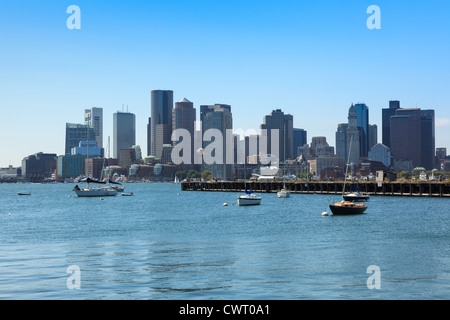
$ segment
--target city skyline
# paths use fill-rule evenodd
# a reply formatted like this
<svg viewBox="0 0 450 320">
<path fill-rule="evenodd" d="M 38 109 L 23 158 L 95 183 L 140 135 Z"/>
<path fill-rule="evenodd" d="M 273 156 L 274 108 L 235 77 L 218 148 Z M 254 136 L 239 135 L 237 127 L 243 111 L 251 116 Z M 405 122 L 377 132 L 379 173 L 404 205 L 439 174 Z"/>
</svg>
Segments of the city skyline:
<svg viewBox="0 0 450 320">
<path fill-rule="evenodd" d="M 151 115 L 151 90 L 173 90 L 175 102 L 187 98 L 197 110 L 202 105 L 222 103 L 233 107 L 233 129 L 258 129 L 265 115 L 278 108 L 294 117 L 293 128 L 304 128 L 308 133 L 309 144 L 313 136 L 325 136 L 334 147 L 337 124 L 346 122 L 350 104 L 364 103 L 369 107 L 370 124 L 378 125 L 378 141 L 381 142 L 382 108 L 389 108 L 389 100 L 400 100 L 403 108 L 434 109 L 436 117 L 436 147 L 450 147 L 450 96 L 446 86 L 450 82 L 449 31 L 445 26 L 446 12 L 450 12 L 450 3 L 434 0 L 433 5 L 412 1 L 394 4 L 387 1 L 376 1 L 382 12 L 381 30 L 369 30 L 366 26 L 368 1 L 337 2 L 329 1 L 318 4 L 305 4 L 289 1 L 252 3 L 191 1 L 187 2 L 114 4 L 99 2 L 76 1 L 81 10 L 81 30 L 68 30 L 66 24 L 68 3 L 43 2 L 22 4 L 10 3 L 0 12 L 0 25 L 6 50 L 0 53 L 2 59 L 0 99 L 3 113 L 0 167 L 19 166 L 23 158 L 39 152 L 65 154 L 65 123 L 84 123 L 83 109 L 103 108 L 103 140 L 105 148 L 108 136 L 113 137 L 112 115 L 124 104 L 136 115 L 136 144 L 146 149 L 148 119 Z M 179 24 L 176 17 L 188 13 L 190 20 Z"/>
</svg>

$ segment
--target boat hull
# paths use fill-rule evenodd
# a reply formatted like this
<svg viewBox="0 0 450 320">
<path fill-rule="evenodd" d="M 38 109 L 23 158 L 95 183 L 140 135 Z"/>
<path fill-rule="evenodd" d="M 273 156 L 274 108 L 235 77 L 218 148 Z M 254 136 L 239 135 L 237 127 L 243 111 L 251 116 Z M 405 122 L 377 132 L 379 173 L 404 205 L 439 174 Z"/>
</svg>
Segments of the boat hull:
<svg viewBox="0 0 450 320">
<path fill-rule="evenodd" d="M 250 197 L 240 196 L 242 197 L 238 197 L 237 200 L 238 206 L 245 206 L 260 205 L 261 201 L 261 197 Z"/>
<path fill-rule="evenodd" d="M 99 188 L 97 189 L 86 189 L 74 190 L 78 197 L 101 197 L 112 196 L 116 196 L 118 192 L 116 190 L 112 189 L 105 189 Z"/>
<path fill-rule="evenodd" d="M 333 215 L 353 215 L 362 214 L 366 211 L 367 207 L 368 206 L 360 205 L 353 205 L 355 206 L 347 205 L 336 204 L 334 205 L 329 205 L 331 212 L 332 210 Z"/>
</svg>

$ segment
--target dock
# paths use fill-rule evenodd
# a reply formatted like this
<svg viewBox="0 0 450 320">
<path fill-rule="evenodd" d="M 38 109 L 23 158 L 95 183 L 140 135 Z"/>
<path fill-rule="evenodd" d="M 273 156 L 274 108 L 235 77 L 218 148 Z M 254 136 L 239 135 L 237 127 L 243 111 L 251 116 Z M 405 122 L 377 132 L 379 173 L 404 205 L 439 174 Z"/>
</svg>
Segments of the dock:
<svg viewBox="0 0 450 320">
<path fill-rule="evenodd" d="M 439 182 L 437 181 L 423 181 L 407 182 L 403 181 L 385 182 L 380 186 L 375 182 L 371 181 L 361 181 L 357 183 L 353 182 L 354 186 L 361 190 L 361 192 L 373 196 L 398 196 L 421 197 L 435 197 L 450 198 L 450 181 Z M 285 186 L 293 194 L 326 194 L 339 195 L 343 193 L 344 181 L 308 181 L 297 180 L 284 182 L 280 181 L 246 181 L 247 190 L 252 190 L 256 193 L 275 193 Z M 181 190 L 186 191 L 245 192 L 244 181 L 191 181 L 181 183 Z M 351 188 L 350 183 L 346 183 L 346 188 L 345 192 L 350 192 Z"/>
</svg>

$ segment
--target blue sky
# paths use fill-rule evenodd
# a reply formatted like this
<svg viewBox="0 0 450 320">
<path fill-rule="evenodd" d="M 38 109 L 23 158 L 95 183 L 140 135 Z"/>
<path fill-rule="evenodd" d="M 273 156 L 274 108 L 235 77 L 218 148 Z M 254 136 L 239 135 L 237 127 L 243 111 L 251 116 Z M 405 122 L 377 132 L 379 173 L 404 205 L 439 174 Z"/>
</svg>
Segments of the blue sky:
<svg viewBox="0 0 450 320">
<path fill-rule="evenodd" d="M 278 108 L 294 116 L 294 126 L 308 131 L 308 141 L 314 136 L 326 136 L 329 144 L 335 146 L 334 134 L 338 123 L 346 122 L 350 103 L 364 102 L 369 106 L 371 124 L 377 124 L 381 141 L 381 109 L 388 107 L 388 100 L 401 100 L 401 106 L 436 109 L 436 147 L 450 147 L 450 50 L 450 1 L 385 1 L 377 0 L 323 1 L 185 0 L 137 1 L 17 1 L 2 0 L 0 10 L 0 134 L 0 167 L 19 164 L 26 155 L 41 152 L 64 154 L 65 122 L 82 123 L 84 108 L 99 107 L 104 109 L 104 139 L 112 135 L 112 115 L 124 105 L 137 116 L 137 143 L 146 151 L 146 126 L 150 112 L 150 91 L 154 89 L 172 89 L 176 102 L 186 96 L 197 108 L 202 104 L 226 103 L 232 106 L 234 128 L 258 129 L 265 115 Z M 366 27 L 367 7 L 377 4 L 381 10 L 381 30 L 370 30 Z M 70 30 L 66 27 L 67 9 L 72 4 L 81 8 L 81 30 Z"/>
</svg>

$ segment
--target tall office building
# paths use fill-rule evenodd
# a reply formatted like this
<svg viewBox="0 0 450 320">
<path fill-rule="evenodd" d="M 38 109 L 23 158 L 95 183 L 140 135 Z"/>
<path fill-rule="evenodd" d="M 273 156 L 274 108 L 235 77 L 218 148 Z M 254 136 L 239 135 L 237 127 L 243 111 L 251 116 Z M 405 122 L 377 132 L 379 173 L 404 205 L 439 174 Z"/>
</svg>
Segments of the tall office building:
<svg viewBox="0 0 450 320">
<path fill-rule="evenodd" d="M 369 111 L 366 105 L 362 103 L 354 104 L 355 111 L 357 116 L 357 126 L 360 132 L 360 157 L 367 157 L 369 149 Z"/>
<path fill-rule="evenodd" d="M 80 142 L 85 141 L 96 141 L 95 129 L 89 125 L 85 124 L 80 124 L 66 123 L 66 134 L 65 151 L 65 155 L 71 155 L 72 148 L 79 146 Z"/>
<path fill-rule="evenodd" d="M 84 115 L 85 123 L 85 124 L 90 126 L 90 127 L 94 128 L 95 134 L 95 140 L 97 144 L 97 147 L 102 148 L 103 148 L 103 109 L 101 108 L 93 108 L 89 109 L 85 109 Z"/>
<path fill-rule="evenodd" d="M 283 163 L 286 159 L 290 159 L 294 158 L 294 140 L 293 119 L 293 115 L 285 114 L 279 109 L 274 110 L 268 115 L 264 117 L 264 120 L 260 127 L 262 129 L 267 129 L 267 154 L 272 154 L 278 157 L 279 161 Z M 271 130 L 279 130 L 279 154 L 276 154 L 276 151 L 272 149 L 271 143 L 272 139 Z"/>
<path fill-rule="evenodd" d="M 194 164 L 194 140 L 196 116 L 196 110 L 193 106 L 193 103 L 184 98 L 176 103 L 175 104 L 175 108 L 173 109 L 172 122 L 172 130 L 174 131 L 178 129 L 184 129 L 188 131 L 190 135 L 191 141 L 191 146 L 190 150 L 191 154 L 191 159 L 190 164 Z"/>
<path fill-rule="evenodd" d="M 136 144 L 136 119 L 134 114 L 127 112 L 121 112 L 117 111 L 119 112 L 113 114 L 113 158 L 118 159 L 121 149 L 125 149 L 130 148 Z"/>
<path fill-rule="evenodd" d="M 338 127 L 336 133 L 336 155 L 347 161 L 348 156 L 347 151 L 347 139 L 348 123 L 341 123 L 343 124 L 338 124 Z"/>
<path fill-rule="evenodd" d="M 162 156 L 162 149 L 164 144 L 171 144 L 172 124 L 173 95 L 173 91 L 169 90 L 151 90 L 151 116 L 150 131 L 150 155 L 160 157 Z"/>
<path fill-rule="evenodd" d="M 233 128 L 232 120 L 231 105 L 217 104 L 215 105 L 204 105 L 200 106 L 200 115 L 202 123 L 202 138 L 205 132 L 210 129 L 218 129 L 222 134 L 223 140 L 222 163 L 205 164 L 204 168 L 211 171 L 213 178 L 221 178 L 229 181 L 232 177 L 232 172 L 233 164 L 227 164 L 227 149 L 226 130 Z M 203 148 L 206 148 L 213 141 L 203 141 Z M 232 149 L 230 145 L 228 147 L 228 151 L 235 150 L 234 145 Z M 214 153 L 212 156 L 216 156 Z M 234 144 L 235 139 L 233 139 Z"/>
<path fill-rule="evenodd" d="M 378 129 L 377 125 L 369 125 L 368 138 L 369 143 L 368 145 L 369 149 L 375 145 L 378 144 Z"/>
<path fill-rule="evenodd" d="M 360 151 L 361 150 L 360 145 L 360 139 L 361 135 L 357 123 L 357 114 L 353 103 L 349 110 L 348 118 L 347 139 L 346 146 L 346 150 L 348 153 L 348 159 L 343 159 L 349 163 L 347 164 L 353 164 L 355 169 L 359 165 L 361 156 Z"/>
<path fill-rule="evenodd" d="M 390 137 L 392 157 L 396 161 L 410 161 L 413 167 L 423 167 L 429 170 L 434 169 L 435 151 L 435 121 L 434 110 L 422 110 L 417 108 L 402 109 L 398 108 L 394 115 L 390 117 Z"/>
<path fill-rule="evenodd" d="M 400 101 L 395 100 L 393 101 L 389 101 L 389 108 L 383 108 L 382 111 L 382 144 L 390 148 L 391 148 L 390 133 L 391 124 L 390 121 L 391 116 L 395 115 L 396 110 L 400 108 Z"/>
<path fill-rule="evenodd" d="M 298 153 L 298 147 L 301 147 L 307 143 L 307 131 L 303 129 L 297 128 L 293 128 L 293 153 L 294 157 L 297 157 L 301 154 Z"/>
</svg>

